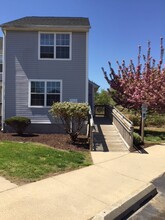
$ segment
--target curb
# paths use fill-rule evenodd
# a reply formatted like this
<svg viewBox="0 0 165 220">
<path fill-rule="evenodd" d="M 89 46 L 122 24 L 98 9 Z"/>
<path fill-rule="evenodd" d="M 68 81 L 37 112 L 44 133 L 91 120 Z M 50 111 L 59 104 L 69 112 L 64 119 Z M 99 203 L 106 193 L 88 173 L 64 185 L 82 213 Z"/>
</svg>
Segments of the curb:
<svg viewBox="0 0 165 220">
<path fill-rule="evenodd" d="M 150 183 L 146 185 L 139 190 L 132 194 L 127 198 L 124 198 L 126 199 L 120 201 L 114 205 L 113 206 L 111 209 L 106 209 L 101 212 L 91 219 L 94 220 L 118 220 L 125 219 L 135 212 L 137 210 L 147 202 L 154 197 L 157 193 L 157 191 L 155 187 L 152 183 Z"/>
</svg>

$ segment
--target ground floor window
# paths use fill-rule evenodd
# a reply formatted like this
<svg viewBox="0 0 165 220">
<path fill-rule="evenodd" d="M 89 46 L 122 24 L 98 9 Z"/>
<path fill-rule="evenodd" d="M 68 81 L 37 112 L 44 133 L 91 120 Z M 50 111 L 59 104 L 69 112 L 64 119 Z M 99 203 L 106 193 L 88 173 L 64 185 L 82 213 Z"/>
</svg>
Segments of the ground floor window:
<svg viewBox="0 0 165 220">
<path fill-rule="evenodd" d="M 60 102 L 61 100 L 61 80 L 52 81 L 48 80 L 39 80 L 41 81 L 35 80 L 31 80 L 30 83 L 30 106 L 40 106 L 47 107 L 51 106 L 54 102 Z"/>
</svg>

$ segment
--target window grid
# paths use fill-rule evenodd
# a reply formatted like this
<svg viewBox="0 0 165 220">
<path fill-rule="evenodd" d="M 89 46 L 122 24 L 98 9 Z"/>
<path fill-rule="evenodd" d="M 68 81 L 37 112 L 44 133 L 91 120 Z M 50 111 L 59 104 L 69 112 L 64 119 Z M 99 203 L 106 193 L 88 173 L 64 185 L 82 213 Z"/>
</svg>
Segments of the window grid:
<svg viewBox="0 0 165 220">
<path fill-rule="evenodd" d="M 54 101 L 55 102 L 60 102 L 61 100 L 61 81 L 37 81 L 33 80 L 35 81 L 30 81 L 30 106 L 33 107 L 48 107 L 52 105 Z M 52 91 L 51 92 L 47 90 L 51 87 L 48 85 L 52 85 L 51 86 Z"/>
<path fill-rule="evenodd" d="M 70 60 L 71 58 L 71 34 L 69 33 L 40 33 L 40 42 L 39 49 L 40 47 L 39 54 L 40 59 L 45 59 L 60 60 L 58 59 L 66 60 Z M 53 38 L 50 41 L 50 36 L 52 36 L 53 34 Z M 44 36 L 44 35 L 48 35 L 49 36 Z M 53 44 L 52 41 L 51 41 L 53 39 Z M 47 44 L 46 42 L 47 40 Z"/>
</svg>

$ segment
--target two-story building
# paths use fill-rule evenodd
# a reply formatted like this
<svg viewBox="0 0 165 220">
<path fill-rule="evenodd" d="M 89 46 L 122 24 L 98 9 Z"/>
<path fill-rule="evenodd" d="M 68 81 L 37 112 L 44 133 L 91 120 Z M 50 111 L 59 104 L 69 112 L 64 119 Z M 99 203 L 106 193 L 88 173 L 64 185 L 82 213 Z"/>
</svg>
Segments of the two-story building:
<svg viewBox="0 0 165 220">
<path fill-rule="evenodd" d="M 1 121 L 2 111 L 2 77 L 3 63 L 3 39 L 4 38 L 0 37 L 0 119 Z"/>
<path fill-rule="evenodd" d="M 12 116 L 25 116 L 30 118 L 32 123 L 30 129 L 34 132 L 49 132 L 53 131 L 60 132 L 61 130 L 60 126 L 57 121 L 53 119 L 49 112 L 49 110 L 53 102 L 65 101 L 76 102 L 88 102 L 88 34 L 90 27 L 89 18 L 53 17 L 25 17 L 0 25 L 4 34 L 3 41 L 3 49 L 4 55 L 3 60 L 2 89 L 3 87 L 2 98 L 3 102 L 2 107 L 2 120 L 3 128 L 5 131 L 4 120 Z"/>
</svg>

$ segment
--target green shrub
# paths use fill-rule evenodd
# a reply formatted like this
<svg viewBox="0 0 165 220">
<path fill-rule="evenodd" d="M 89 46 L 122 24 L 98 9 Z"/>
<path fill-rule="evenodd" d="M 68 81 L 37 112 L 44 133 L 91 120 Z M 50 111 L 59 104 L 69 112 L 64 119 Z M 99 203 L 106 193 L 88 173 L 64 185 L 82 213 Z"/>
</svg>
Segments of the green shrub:
<svg viewBox="0 0 165 220">
<path fill-rule="evenodd" d="M 129 115 L 129 120 L 132 121 L 134 126 L 140 126 L 140 117 L 137 115 L 138 116 L 134 115 Z"/>
<path fill-rule="evenodd" d="M 89 111 L 89 106 L 85 103 L 80 103 L 62 102 L 57 102 L 52 105 L 50 112 L 51 113 L 53 117 L 58 117 L 61 119 L 65 129 L 66 133 L 70 135 L 71 140 L 74 142 L 76 141 L 79 134 L 83 126 L 85 121 L 87 120 Z"/>
<path fill-rule="evenodd" d="M 31 124 L 31 120 L 29 118 L 25 117 L 14 116 L 14 117 L 9 118 L 5 120 L 6 125 L 8 125 L 13 128 L 16 132 L 17 133 L 20 135 L 22 135 L 27 127 Z"/>
<path fill-rule="evenodd" d="M 133 144 L 136 146 L 140 146 L 142 144 L 142 140 L 140 135 L 138 133 L 134 132 L 133 135 Z"/>
<path fill-rule="evenodd" d="M 165 125 L 165 117 L 164 117 L 160 115 L 153 115 L 146 118 L 146 126 L 150 126 L 163 127 L 161 126 Z"/>
</svg>

